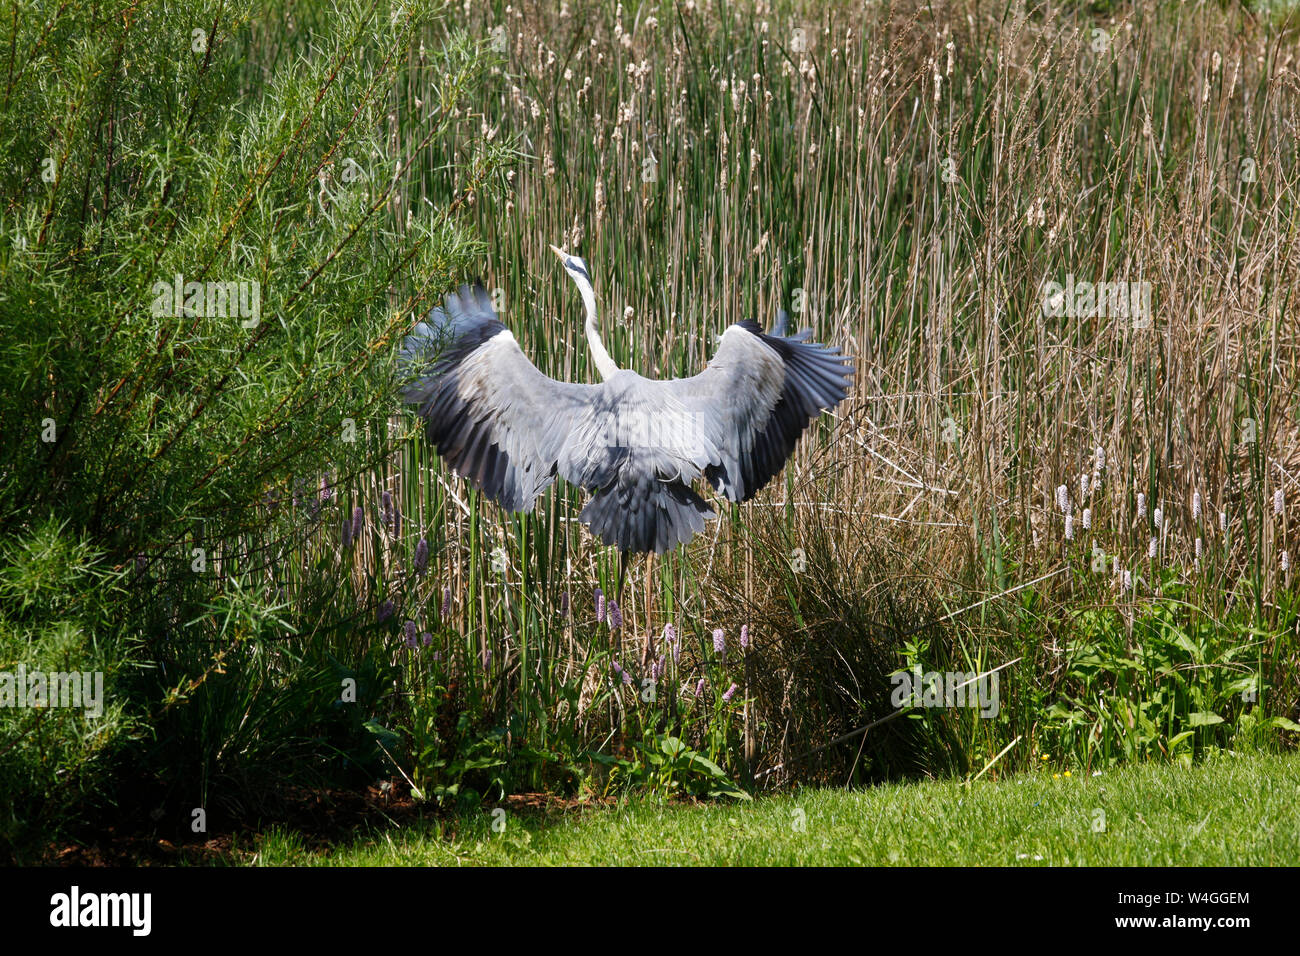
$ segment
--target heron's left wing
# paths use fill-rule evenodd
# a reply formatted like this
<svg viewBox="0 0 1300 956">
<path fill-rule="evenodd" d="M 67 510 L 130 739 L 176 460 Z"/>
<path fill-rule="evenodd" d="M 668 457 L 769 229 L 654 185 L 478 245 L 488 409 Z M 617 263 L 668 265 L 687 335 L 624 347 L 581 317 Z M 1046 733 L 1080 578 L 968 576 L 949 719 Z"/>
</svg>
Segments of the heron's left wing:
<svg viewBox="0 0 1300 956">
<path fill-rule="evenodd" d="M 445 461 L 508 511 L 529 511 L 539 494 L 554 480 L 557 462 L 576 420 L 585 414 L 596 386 L 555 381 L 541 372 L 524 355 L 510 331 L 497 318 L 485 288 L 461 286 L 408 335 L 398 359 L 406 381 L 402 395 L 425 419 L 428 438 Z"/>
<path fill-rule="evenodd" d="M 695 376 L 663 383 L 695 414 L 721 454 L 705 471 L 706 478 L 733 501 L 748 501 L 778 473 L 792 453 L 801 433 L 823 412 L 834 408 L 848 396 L 848 380 L 856 371 L 838 348 L 808 341 L 811 334 L 807 329 L 794 336 L 764 333 L 755 321 L 746 320 L 726 328 L 718 349 L 705 371 Z"/>
</svg>

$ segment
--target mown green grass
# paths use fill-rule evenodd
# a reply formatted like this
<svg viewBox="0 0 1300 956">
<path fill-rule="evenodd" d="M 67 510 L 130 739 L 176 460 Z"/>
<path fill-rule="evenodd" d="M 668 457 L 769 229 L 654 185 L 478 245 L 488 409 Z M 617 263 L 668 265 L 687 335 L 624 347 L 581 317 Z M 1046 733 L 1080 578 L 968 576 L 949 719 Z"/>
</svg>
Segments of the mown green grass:
<svg viewBox="0 0 1300 956">
<path fill-rule="evenodd" d="M 501 832 L 494 832 L 492 811 L 367 835 L 323 853 L 308 851 L 299 833 L 269 830 L 251 849 L 246 861 L 262 865 L 728 865 L 1213 866 L 1271 866 L 1300 864 L 1300 756 L 1226 755 L 1193 767 L 1142 765 L 1089 777 L 1044 770 L 995 782 L 927 782 L 884 786 L 858 791 L 815 789 L 738 804 L 665 805 L 639 799 L 612 809 L 591 809 L 560 815 L 505 815 Z M 1104 831 L 1093 828 L 1103 812 Z"/>
</svg>

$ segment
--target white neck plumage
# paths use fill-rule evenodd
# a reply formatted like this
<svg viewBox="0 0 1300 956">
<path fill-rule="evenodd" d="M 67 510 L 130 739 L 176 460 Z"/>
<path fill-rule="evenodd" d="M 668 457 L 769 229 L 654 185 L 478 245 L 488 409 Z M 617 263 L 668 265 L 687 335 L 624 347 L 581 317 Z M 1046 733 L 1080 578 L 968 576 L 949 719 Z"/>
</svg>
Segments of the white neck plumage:
<svg viewBox="0 0 1300 956">
<path fill-rule="evenodd" d="M 578 286 L 586 309 L 585 331 L 596 367 L 603 380 L 609 380 L 619 369 L 603 344 L 597 324 L 595 295 L 591 285 L 582 276 L 574 275 L 574 279 Z"/>
</svg>

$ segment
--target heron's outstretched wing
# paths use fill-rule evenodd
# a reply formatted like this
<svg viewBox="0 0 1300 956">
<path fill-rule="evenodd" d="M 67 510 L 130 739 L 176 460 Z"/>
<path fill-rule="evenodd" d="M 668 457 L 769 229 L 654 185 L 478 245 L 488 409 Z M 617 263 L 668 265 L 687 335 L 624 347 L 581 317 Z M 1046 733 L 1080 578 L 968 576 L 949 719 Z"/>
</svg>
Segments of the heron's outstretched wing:
<svg viewBox="0 0 1300 956">
<path fill-rule="evenodd" d="M 720 346 L 707 368 L 696 376 L 664 383 L 698 418 L 702 428 L 720 450 L 719 458 L 704 471 L 706 479 L 733 501 L 748 501 L 784 466 L 804 429 L 824 411 L 833 409 L 848 396 L 848 380 L 856 371 L 839 349 L 809 341 L 810 329 L 793 336 L 763 333 L 756 322 L 746 320 L 725 329 Z"/>
<path fill-rule="evenodd" d="M 427 436 L 445 461 L 508 511 L 527 511 L 556 475 L 556 464 L 576 420 L 584 415 L 598 386 L 559 382 L 541 373 L 522 352 L 510 331 L 498 320 L 485 288 L 464 286 L 447 297 L 444 306 L 433 309 L 406 339 L 398 360 L 406 382 L 402 395 L 427 421 Z"/>
</svg>

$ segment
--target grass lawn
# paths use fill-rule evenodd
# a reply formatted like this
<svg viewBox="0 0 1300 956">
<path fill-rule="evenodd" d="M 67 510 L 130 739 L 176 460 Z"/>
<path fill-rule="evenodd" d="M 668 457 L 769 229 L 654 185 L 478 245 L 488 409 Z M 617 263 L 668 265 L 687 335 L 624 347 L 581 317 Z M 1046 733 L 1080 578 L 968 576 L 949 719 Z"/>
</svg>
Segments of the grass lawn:
<svg viewBox="0 0 1300 956">
<path fill-rule="evenodd" d="M 819 788 L 742 803 L 667 805 L 642 799 L 613 808 L 560 813 L 513 814 L 493 811 L 426 822 L 414 828 L 376 832 L 323 852 L 310 851 L 299 834 L 273 829 L 237 852 L 249 862 L 264 865 L 986 865 L 998 866 L 1297 865 L 1300 858 L 1300 756 L 1223 755 L 1195 767 L 1139 766 L 1089 777 L 1040 772 L 995 782 L 930 782 L 883 786 L 859 793 Z"/>
</svg>

